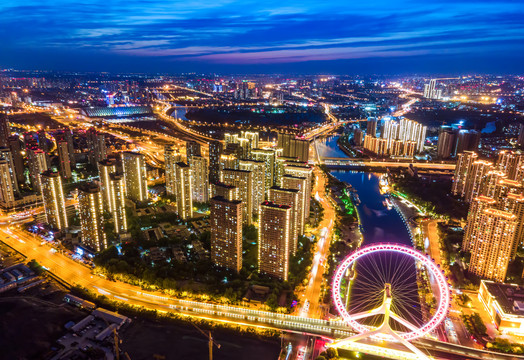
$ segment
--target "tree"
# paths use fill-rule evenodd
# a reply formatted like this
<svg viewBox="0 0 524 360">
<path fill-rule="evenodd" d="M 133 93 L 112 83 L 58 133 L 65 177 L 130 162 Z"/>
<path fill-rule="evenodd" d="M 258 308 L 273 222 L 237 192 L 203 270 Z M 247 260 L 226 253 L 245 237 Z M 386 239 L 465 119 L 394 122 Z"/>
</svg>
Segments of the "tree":
<svg viewBox="0 0 524 360">
<path fill-rule="evenodd" d="M 334 348 L 328 348 L 325 353 L 326 353 L 327 359 L 334 359 L 338 358 L 338 351 Z"/>
</svg>

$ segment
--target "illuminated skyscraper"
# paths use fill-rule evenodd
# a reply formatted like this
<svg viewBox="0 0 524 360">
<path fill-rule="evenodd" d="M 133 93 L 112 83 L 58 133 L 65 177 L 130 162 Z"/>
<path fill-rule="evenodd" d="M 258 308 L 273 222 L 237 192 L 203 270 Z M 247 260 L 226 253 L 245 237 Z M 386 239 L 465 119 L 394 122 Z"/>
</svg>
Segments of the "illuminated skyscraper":
<svg viewBox="0 0 524 360">
<path fill-rule="evenodd" d="M 10 208 L 14 207 L 15 201 L 15 196 L 14 185 L 12 181 L 12 170 L 9 163 L 7 159 L 0 159 L 0 203 L 2 207 L 6 208 Z"/>
<path fill-rule="evenodd" d="M 373 137 L 376 137 L 377 129 L 377 118 L 373 117 L 371 117 L 367 119 L 366 128 L 366 135 Z"/>
<path fill-rule="evenodd" d="M 297 165 L 302 166 L 306 165 L 305 163 L 301 162 L 296 158 L 291 157 L 277 156 L 275 160 L 275 162 L 274 179 L 273 184 L 277 186 L 281 186 L 282 177 L 285 175 L 284 168 L 286 164 Z"/>
<path fill-rule="evenodd" d="M 201 147 L 199 143 L 195 141 L 191 140 L 186 142 L 186 159 L 188 164 L 190 165 L 192 155 L 193 156 L 201 156 Z"/>
<path fill-rule="evenodd" d="M 310 199 L 311 193 L 312 179 L 313 169 L 308 166 L 302 166 L 296 165 L 286 164 L 284 171 L 286 175 L 290 175 L 298 177 L 306 178 L 306 187 L 304 190 L 304 220 L 308 220 L 306 219 L 309 218 L 310 208 Z M 288 187 L 284 185 L 281 187 L 288 188 L 294 188 L 292 187 Z"/>
<path fill-rule="evenodd" d="M 263 161 L 251 160 L 239 160 L 239 169 L 249 171 L 252 173 L 252 179 L 253 185 L 252 192 L 252 210 L 254 214 L 258 214 L 259 210 L 260 203 L 264 201 L 266 192 L 265 183 L 265 164 Z"/>
<path fill-rule="evenodd" d="M 40 174 L 48 169 L 47 157 L 45 153 L 40 149 L 36 148 L 28 149 L 28 157 L 29 169 L 30 175 L 34 190 L 39 193 L 41 192 L 40 181 Z"/>
<path fill-rule="evenodd" d="M 297 221 L 296 225 L 297 233 L 299 236 L 304 234 L 306 220 L 309 215 L 308 212 L 306 216 L 306 202 L 309 201 L 309 197 L 306 193 L 307 185 L 307 179 L 303 177 L 294 176 L 290 175 L 285 175 L 282 179 L 282 188 L 288 189 L 292 189 L 297 190 L 297 206 L 295 211 L 297 212 Z"/>
<path fill-rule="evenodd" d="M 235 200 L 230 201 L 222 197 L 213 197 L 210 201 L 210 206 L 211 216 L 210 220 L 211 224 L 211 260 L 218 266 L 239 272 L 242 267 L 242 205 L 241 201 Z"/>
<path fill-rule="evenodd" d="M 259 249 L 259 272 L 287 281 L 289 269 L 289 262 L 291 251 L 290 246 L 292 233 L 291 226 L 291 207 L 286 205 L 280 205 L 267 201 L 261 204 L 259 216 L 259 237 L 258 241 Z"/>
<path fill-rule="evenodd" d="M 250 144 L 250 148 L 252 149 L 260 147 L 259 146 L 259 133 L 257 132 L 245 131 L 241 131 L 241 138 L 244 138 L 248 140 Z"/>
<path fill-rule="evenodd" d="M 498 155 L 496 165 L 497 170 L 504 172 L 509 179 L 515 179 L 518 172 L 519 167 L 523 165 L 524 155 L 519 152 L 515 152 L 506 150 L 501 150 Z"/>
<path fill-rule="evenodd" d="M 108 245 L 106 235 L 104 231 L 103 203 L 103 197 L 101 192 L 99 186 L 94 183 L 89 183 L 79 188 L 78 202 L 82 235 L 82 242 L 94 250 L 99 251 L 106 249 Z"/>
<path fill-rule="evenodd" d="M 15 170 L 15 167 L 13 159 L 12 153 L 9 148 L 0 148 L 0 159 L 5 160 L 7 161 L 9 169 L 9 172 L 11 180 L 11 186 L 15 196 L 18 196 L 20 193 L 18 185 L 18 182 Z"/>
<path fill-rule="evenodd" d="M 220 182 L 216 182 L 212 184 L 211 185 L 211 197 L 222 197 L 230 201 L 236 200 L 239 198 L 238 193 L 238 189 L 236 186 L 225 184 Z"/>
<path fill-rule="evenodd" d="M 220 181 L 220 161 L 224 148 L 221 142 L 219 140 L 210 142 L 209 147 L 209 182 L 212 183 Z"/>
<path fill-rule="evenodd" d="M 253 193 L 253 179 L 252 172 L 243 170 L 229 169 L 223 169 L 221 172 L 221 182 L 230 185 L 234 186 L 238 188 L 238 200 L 242 200 L 243 210 L 243 223 L 249 225 L 252 221 L 252 213 L 253 205 L 252 203 L 254 198 Z"/>
<path fill-rule="evenodd" d="M 192 180 L 192 193 L 193 201 L 203 203 L 208 201 L 209 197 L 208 198 L 209 186 L 208 163 L 207 159 L 201 156 L 192 156 L 190 165 Z"/>
<path fill-rule="evenodd" d="M 478 223 L 470 224 L 468 219 L 468 226 L 472 226 L 471 237 L 469 241 L 471 244 L 471 257 L 469 267 L 470 272 L 482 278 L 503 282 L 505 281 L 508 264 L 511 258 L 518 224 L 516 215 L 508 212 L 491 208 L 483 210 L 478 216 Z"/>
<path fill-rule="evenodd" d="M 456 143 L 455 132 L 451 127 L 447 126 L 442 126 L 439 130 L 437 148 L 437 157 L 440 159 L 447 159 L 453 156 L 455 144 Z"/>
<path fill-rule="evenodd" d="M 116 162 L 110 159 L 99 161 L 98 166 L 98 170 L 99 178 L 101 185 L 101 190 L 103 197 L 104 209 L 112 213 L 113 211 L 111 197 L 112 199 L 111 190 L 111 186 L 110 175 L 116 172 Z"/>
<path fill-rule="evenodd" d="M 253 149 L 251 153 L 254 160 L 263 161 L 265 162 L 265 169 L 266 173 L 265 175 L 266 189 L 269 189 L 274 183 L 274 173 L 276 157 L 277 157 L 275 150 L 271 149 Z"/>
<path fill-rule="evenodd" d="M 25 181 L 24 174 L 24 160 L 23 160 L 21 144 L 20 139 L 17 135 L 9 136 L 9 149 L 10 149 L 13 162 L 16 176 L 18 183 L 22 183 Z"/>
<path fill-rule="evenodd" d="M 277 204 L 286 205 L 291 208 L 290 219 L 290 225 L 291 231 L 289 241 L 290 241 L 289 248 L 293 256 L 296 252 L 297 248 L 297 243 L 299 234 L 299 230 L 297 225 L 299 224 L 299 217 L 300 213 L 298 207 L 302 205 L 299 202 L 299 190 L 293 189 L 287 189 L 276 186 L 269 189 L 269 201 Z"/>
<path fill-rule="evenodd" d="M 9 143 L 8 139 L 10 135 L 10 128 L 8 122 L 7 116 L 4 112 L 0 112 L 0 147 L 8 147 Z"/>
<path fill-rule="evenodd" d="M 67 142 L 63 141 L 58 141 L 57 144 L 58 153 L 59 159 L 59 167 L 60 175 L 66 179 L 70 179 L 72 175 L 71 168 L 70 158 L 69 153 L 69 148 Z"/>
<path fill-rule="evenodd" d="M 168 195 L 172 195 L 176 193 L 175 174 L 175 164 L 182 161 L 182 156 L 179 150 L 175 147 L 171 145 L 166 145 L 164 149 L 165 171 L 166 187 L 166 191 Z"/>
<path fill-rule="evenodd" d="M 474 152 L 467 151 L 458 154 L 457 158 L 457 162 L 454 175 L 452 187 L 452 193 L 459 196 L 464 197 L 466 188 L 466 182 L 467 178 L 471 175 L 473 163 L 478 159 L 478 155 Z"/>
<path fill-rule="evenodd" d="M 486 188 L 487 180 L 493 176 L 498 176 L 493 170 L 493 164 L 489 162 L 482 160 L 478 160 L 471 163 L 471 168 L 465 180 L 465 185 L 464 198 L 466 202 L 470 202 L 479 195 L 485 195 L 490 196 L 484 189 Z"/>
<path fill-rule="evenodd" d="M 89 163 L 93 166 L 97 166 L 97 162 L 107 159 L 107 152 L 105 140 L 105 136 L 103 133 L 99 133 L 96 129 L 90 128 L 86 133 L 88 156 Z"/>
<path fill-rule="evenodd" d="M 65 199 L 60 174 L 47 169 L 40 175 L 41 177 L 42 195 L 45 211 L 47 223 L 54 229 L 63 230 L 68 227 L 67 212 L 66 214 Z"/>
<path fill-rule="evenodd" d="M 295 157 L 302 162 L 308 163 L 309 159 L 309 147 L 310 143 L 309 140 L 302 139 L 298 139 L 295 135 L 291 134 L 278 133 L 277 142 L 277 147 L 283 149 L 282 156 L 287 157 Z"/>
<path fill-rule="evenodd" d="M 175 163 L 175 173 L 176 195 L 177 208 L 178 214 L 180 218 L 185 220 L 193 217 L 192 185 L 191 176 L 191 171 L 189 165 L 182 162 Z"/>
<path fill-rule="evenodd" d="M 125 183 L 123 175 L 115 173 L 111 173 L 109 176 L 110 186 L 110 194 L 111 210 L 113 217 L 114 224 L 116 233 L 121 234 L 126 233 L 128 228 L 127 221 L 125 205 Z"/>
<path fill-rule="evenodd" d="M 143 202 L 148 200 L 147 178 L 146 165 L 145 159 L 143 154 L 129 151 L 122 152 L 122 160 L 123 172 L 125 180 L 126 190 L 126 197 L 132 201 Z"/>
</svg>

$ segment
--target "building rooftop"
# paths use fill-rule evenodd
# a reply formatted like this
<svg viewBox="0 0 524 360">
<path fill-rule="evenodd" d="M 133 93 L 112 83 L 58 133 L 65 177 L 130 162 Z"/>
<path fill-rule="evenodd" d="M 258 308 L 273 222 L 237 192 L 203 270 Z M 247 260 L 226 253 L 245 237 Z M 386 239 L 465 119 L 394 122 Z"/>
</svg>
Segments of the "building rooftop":
<svg viewBox="0 0 524 360">
<path fill-rule="evenodd" d="M 524 287 L 515 284 L 511 284 L 497 283 L 489 281 L 484 281 L 485 285 L 489 292 L 495 299 L 499 304 L 503 311 L 508 314 L 524 316 L 524 306 L 521 305 L 524 301 Z"/>
</svg>

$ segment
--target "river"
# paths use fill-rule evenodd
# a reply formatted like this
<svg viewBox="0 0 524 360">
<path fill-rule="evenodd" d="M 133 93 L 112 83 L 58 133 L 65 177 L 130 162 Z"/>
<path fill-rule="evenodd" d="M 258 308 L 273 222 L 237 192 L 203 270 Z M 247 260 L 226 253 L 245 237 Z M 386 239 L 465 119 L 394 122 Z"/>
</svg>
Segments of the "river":
<svg viewBox="0 0 524 360">
<path fill-rule="evenodd" d="M 414 324 L 421 324 L 421 317 L 417 291 L 415 263 L 411 258 L 399 254 L 385 253 L 371 255 L 359 261 L 356 268 L 357 275 L 352 285 L 351 294 L 349 298 L 349 308 L 351 313 L 366 311 L 378 306 L 382 303 L 382 295 L 376 296 L 383 290 L 385 282 L 390 282 L 393 288 L 394 302 L 393 309 Z M 375 243 L 396 243 L 411 246 L 411 240 L 408 228 L 401 216 L 395 209 L 388 210 L 384 205 L 385 196 L 379 192 L 379 178 L 377 174 L 357 171 L 334 170 L 330 173 L 339 180 L 351 185 L 357 192 L 361 202 L 357 207 L 363 236 L 363 246 Z M 317 141 L 316 147 L 321 157 L 347 157 L 337 146 L 338 136 L 333 136 Z M 378 324 L 381 318 L 377 317 L 373 321 Z"/>
</svg>

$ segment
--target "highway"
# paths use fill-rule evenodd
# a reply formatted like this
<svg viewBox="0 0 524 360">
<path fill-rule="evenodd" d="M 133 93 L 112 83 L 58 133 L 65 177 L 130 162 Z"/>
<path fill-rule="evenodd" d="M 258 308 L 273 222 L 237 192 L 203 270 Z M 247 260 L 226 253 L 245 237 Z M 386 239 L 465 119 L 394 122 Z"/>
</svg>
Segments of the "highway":
<svg viewBox="0 0 524 360">
<path fill-rule="evenodd" d="M 313 318 L 322 318 L 323 316 L 320 300 L 322 285 L 324 278 L 326 259 L 328 255 L 334 224 L 333 220 L 336 215 L 332 201 L 327 195 L 325 190 L 327 181 L 326 175 L 316 166 L 312 175 L 315 176 L 315 185 L 312 192 L 319 201 L 323 208 L 324 212 L 323 217 L 315 232 L 318 240 L 316 244 L 315 253 L 307 285 L 302 297 L 304 298 L 299 314 L 302 316 L 307 316 Z"/>
</svg>

